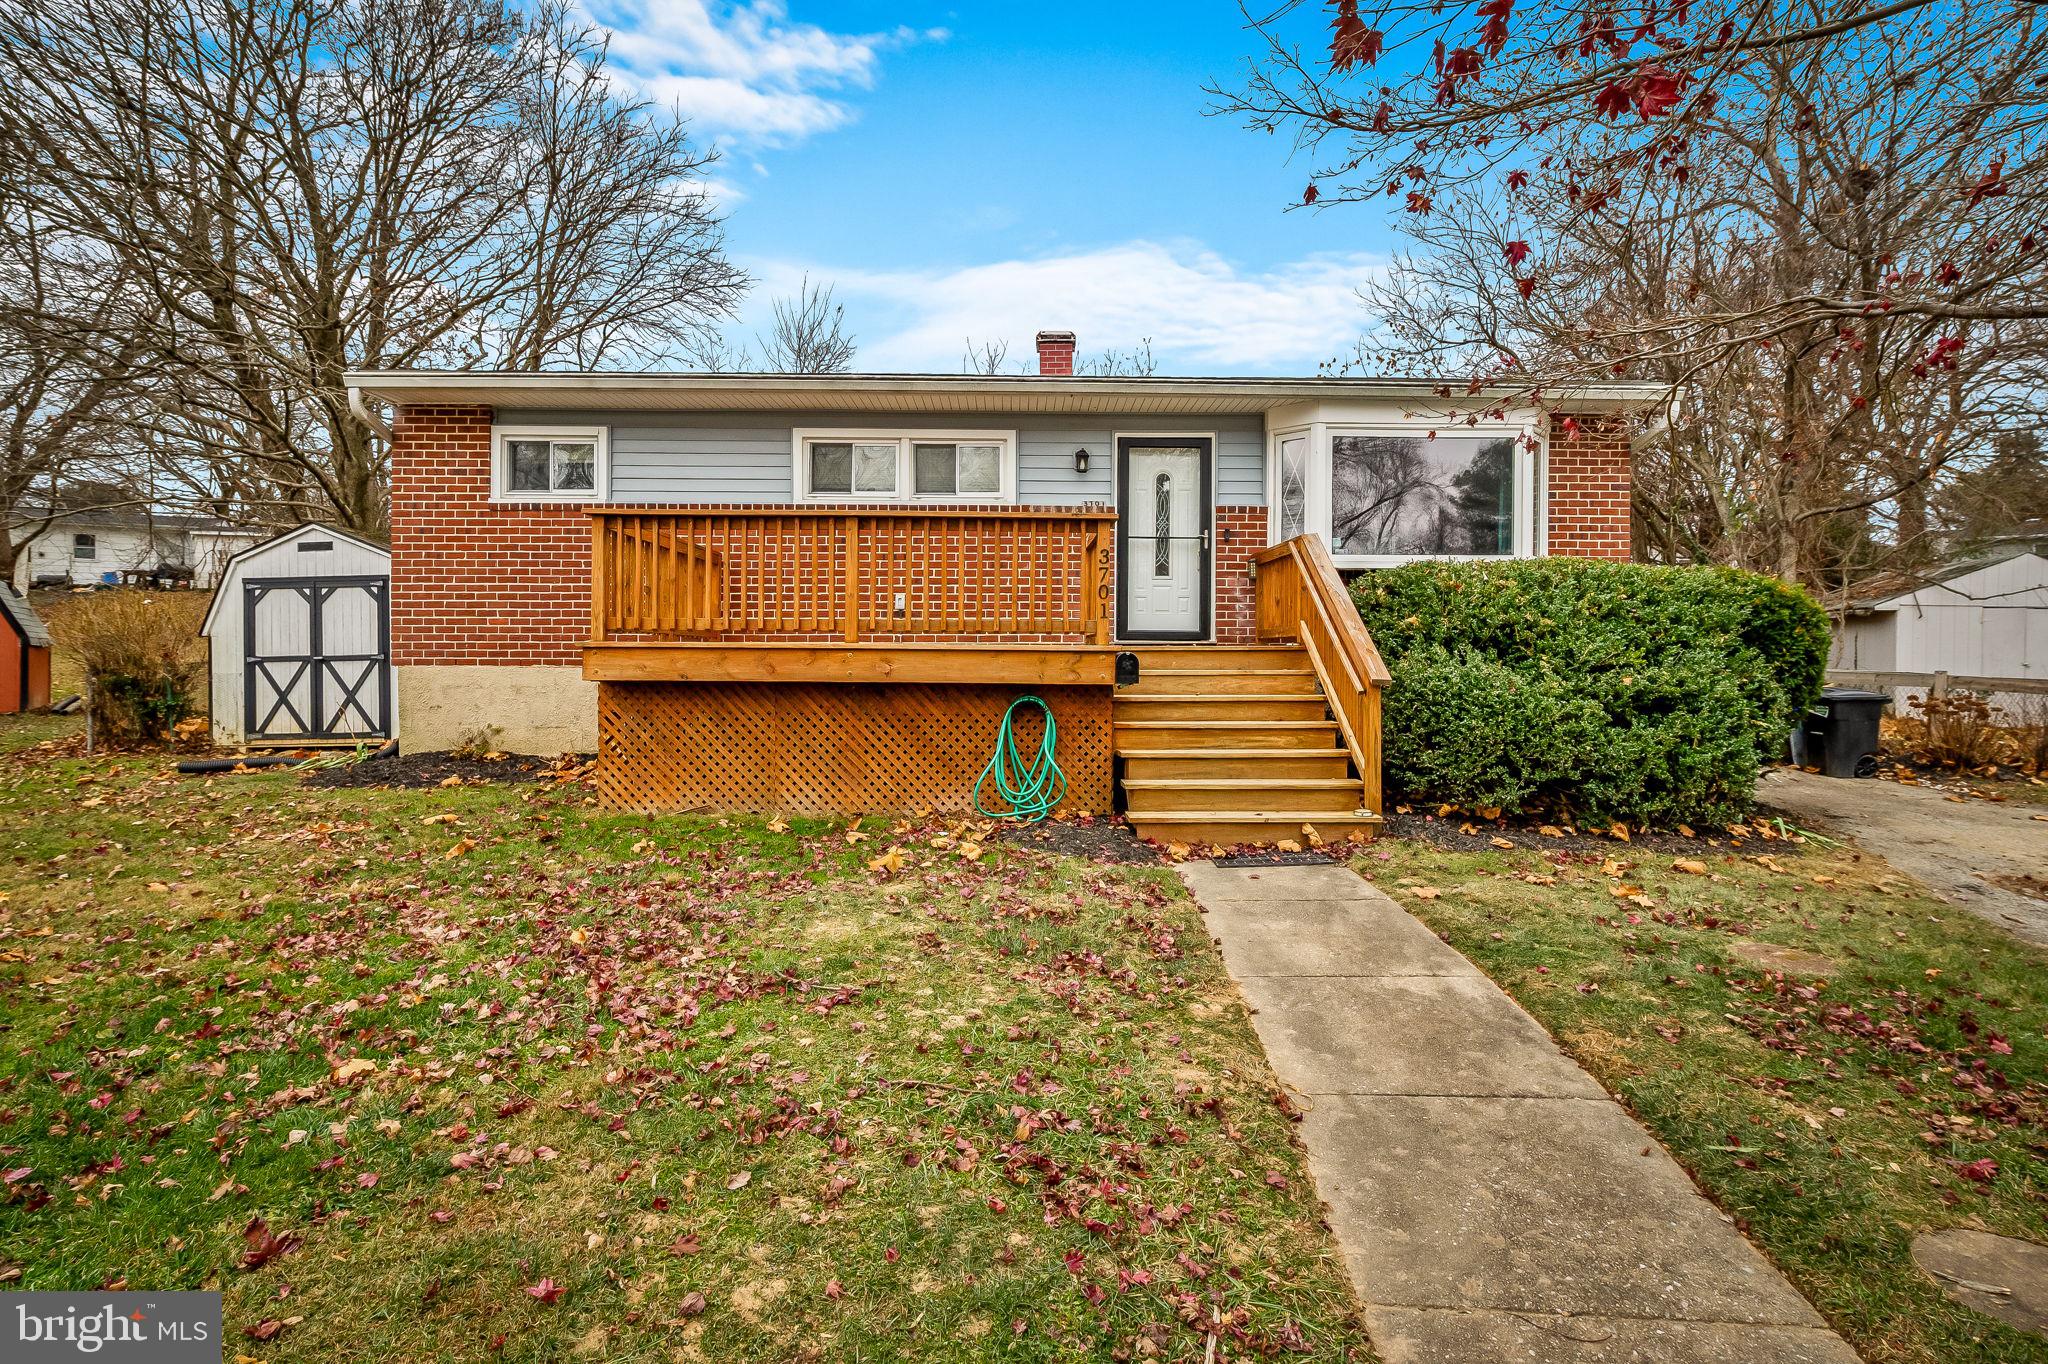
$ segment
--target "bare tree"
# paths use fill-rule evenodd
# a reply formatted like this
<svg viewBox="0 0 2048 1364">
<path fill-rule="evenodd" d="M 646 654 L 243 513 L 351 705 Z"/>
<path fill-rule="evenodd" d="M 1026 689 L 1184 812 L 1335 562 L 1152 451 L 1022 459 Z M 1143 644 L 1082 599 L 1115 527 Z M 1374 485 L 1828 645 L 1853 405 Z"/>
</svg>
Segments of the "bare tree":
<svg viewBox="0 0 2048 1364">
<path fill-rule="evenodd" d="M 0 532 L 0 582 L 12 578 L 19 555 L 50 528 L 77 487 L 88 484 L 135 487 L 139 450 L 119 437 L 121 406 L 138 374 L 138 319 L 128 310 L 134 296 L 107 260 L 44 224 L 19 184 L 0 181 Z"/>
<path fill-rule="evenodd" d="M 813 285 L 806 274 L 795 297 L 778 299 L 774 303 L 772 333 L 760 339 L 764 368 L 772 372 L 806 374 L 847 373 L 856 349 L 854 338 L 844 332 L 844 307 L 835 302 L 832 285 Z"/>
<path fill-rule="evenodd" d="M 971 337 L 966 339 L 962 363 L 963 372 L 976 375 L 993 376 L 1003 373 L 1008 365 L 1009 343 L 1005 340 L 977 342 Z"/>
<path fill-rule="evenodd" d="M 604 45 L 553 0 L 529 10 L 491 0 L 58 0 L 0 8 L 0 174 L 34 186 L 45 212 L 68 233 L 92 242 L 138 289 L 149 402 L 134 411 L 139 442 L 208 464 L 194 480 L 275 520 L 322 514 L 370 531 L 384 524 L 387 454 L 349 405 L 341 374 L 352 367 L 602 365 L 671 353 L 699 338 L 735 302 L 746 281 L 723 257 L 720 224 L 696 186 L 710 160 L 676 120 L 619 94 L 606 75 Z"/>
<path fill-rule="evenodd" d="M 1923 4 L 1723 3 L 1612 16 L 1567 5 L 1339 3 L 1328 59 L 1309 63 L 1282 35 L 1296 5 L 1262 24 L 1269 50 L 1231 106 L 1328 157 L 1306 202 L 1385 200 L 1415 247 L 1368 300 L 1383 327 L 1352 362 L 1429 368 L 1522 388 L 1542 400 L 1609 375 L 1663 379 L 1677 396 L 1639 452 L 1636 506 L 1641 546 L 1654 557 L 1738 563 L 1821 585 L 1883 557 L 1906 561 L 1929 552 L 1928 497 L 1984 449 L 2040 382 L 2048 292 L 2038 228 L 2048 191 L 2035 170 L 2044 125 L 2037 81 L 2048 47 L 2042 15 L 2020 0 L 1956 12 Z M 1447 389 L 1449 410 L 1492 403 Z"/>
<path fill-rule="evenodd" d="M 1153 352 L 1151 338 L 1147 337 L 1127 351 L 1109 348 L 1077 367 L 1077 373 L 1097 377 L 1148 377 L 1157 373 L 1158 362 Z"/>
</svg>

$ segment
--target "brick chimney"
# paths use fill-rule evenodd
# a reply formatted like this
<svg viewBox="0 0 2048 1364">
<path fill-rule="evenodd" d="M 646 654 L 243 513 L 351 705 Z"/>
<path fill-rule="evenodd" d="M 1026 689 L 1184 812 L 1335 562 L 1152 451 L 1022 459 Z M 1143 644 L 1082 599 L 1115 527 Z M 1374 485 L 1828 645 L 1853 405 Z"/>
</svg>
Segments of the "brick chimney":
<svg viewBox="0 0 2048 1364">
<path fill-rule="evenodd" d="M 1068 377 L 1073 375 L 1076 347 L 1076 335 L 1069 331 L 1040 331 L 1036 338 L 1038 361 L 1038 371 L 1041 376 L 1053 376 Z"/>
</svg>

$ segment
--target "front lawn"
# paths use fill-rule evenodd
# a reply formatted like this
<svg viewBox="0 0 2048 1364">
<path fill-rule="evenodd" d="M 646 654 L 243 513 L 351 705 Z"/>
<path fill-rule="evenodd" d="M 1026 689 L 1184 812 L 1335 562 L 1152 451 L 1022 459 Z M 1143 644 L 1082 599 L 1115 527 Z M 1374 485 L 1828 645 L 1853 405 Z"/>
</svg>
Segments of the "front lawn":
<svg viewBox="0 0 2048 1364">
<path fill-rule="evenodd" d="M 229 1354 L 281 1360 L 799 1360 L 1368 1358 L 1362 1328 L 1270 1071 L 1195 911 L 1167 868 L 1101 868 L 932 827 L 621 816 L 595 810 L 581 785 L 319 790 L 279 771 L 206 780 L 173 777 L 163 757 L 80 760 L 33 728 L 0 761 L 0 1028 L 0 1271 L 14 1288 L 217 1288 L 225 1292 Z"/>
<path fill-rule="evenodd" d="M 1354 863 L 1495 978 L 1634 1111 L 1871 1364 L 2048 1361 L 2048 1343 L 1949 1302 L 1911 1262 L 1908 1246 L 1917 1230 L 1962 1225 L 2048 1241 L 2048 1012 L 2043 957 L 1964 912 L 1934 901 L 1884 865 L 1844 850 L 1766 840 L 1654 853 L 1615 841 L 1608 850 L 1563 852 L 1551 839 L 1516 833 L 1513 848 L 1455 852 L 1420 842 L 1388 842 L 1359 854 Z M 1808 956 L 1757 961 L 1756 944 L 1774 944 Z"/>
</svg>

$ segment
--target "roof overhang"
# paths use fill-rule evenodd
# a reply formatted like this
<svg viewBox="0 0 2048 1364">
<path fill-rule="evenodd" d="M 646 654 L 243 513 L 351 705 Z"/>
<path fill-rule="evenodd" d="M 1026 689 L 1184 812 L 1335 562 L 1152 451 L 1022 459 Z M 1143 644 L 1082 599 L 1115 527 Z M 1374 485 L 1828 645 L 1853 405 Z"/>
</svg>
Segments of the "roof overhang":
<svg viewBox="0 0 2048 1364">
<path fill-rule="evenodd" d="M 1117 378 L 893 374 L 775 375 L 753 374 L 428 371 L 351 371 L 344 379 L 353 393 L 397 407 L 412 405 L 487 406 L 500 411 L 602 409 L 619 411 L 802 410 L 1046 413 L 1136 413 L 1197 416 L 1254 415 L 1305 402 L 1397 404 L 1419 413 L 1470 414 L 1500 406 L 1594 413 L 1648 409 L 1668 391 L 1661 383 L 1616 382 L 1531 394 L 1530 390 L 1505 386 L 1470 392 L 1464 383 L 1418 378 Z"/>
</svg>

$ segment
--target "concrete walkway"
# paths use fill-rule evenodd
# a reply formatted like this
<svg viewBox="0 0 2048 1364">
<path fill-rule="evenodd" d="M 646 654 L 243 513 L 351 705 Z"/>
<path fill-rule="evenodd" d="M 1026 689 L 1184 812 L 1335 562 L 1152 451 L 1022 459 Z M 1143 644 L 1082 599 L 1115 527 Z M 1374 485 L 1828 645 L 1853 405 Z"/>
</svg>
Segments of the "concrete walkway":
<svg viewBox="0 0 2048 1364">
<path fill-rule="evenodd" d="M 1412 916 L 1346 868 L 1332 866 L 1229 869 L 1189 862 L 1181 871 L 1250 1006 L 1258 1034 L 1281 1080 L 1308 1100 L 1303 1132 L 1315 1178 L 1366 1311 L 1368 1328 L 1386 1364 L 1766 1364 L 1856 1364 L 1857 1356 L 1705 1198 L 1667 1153 L 1510 998 Z"/>
</svg>

